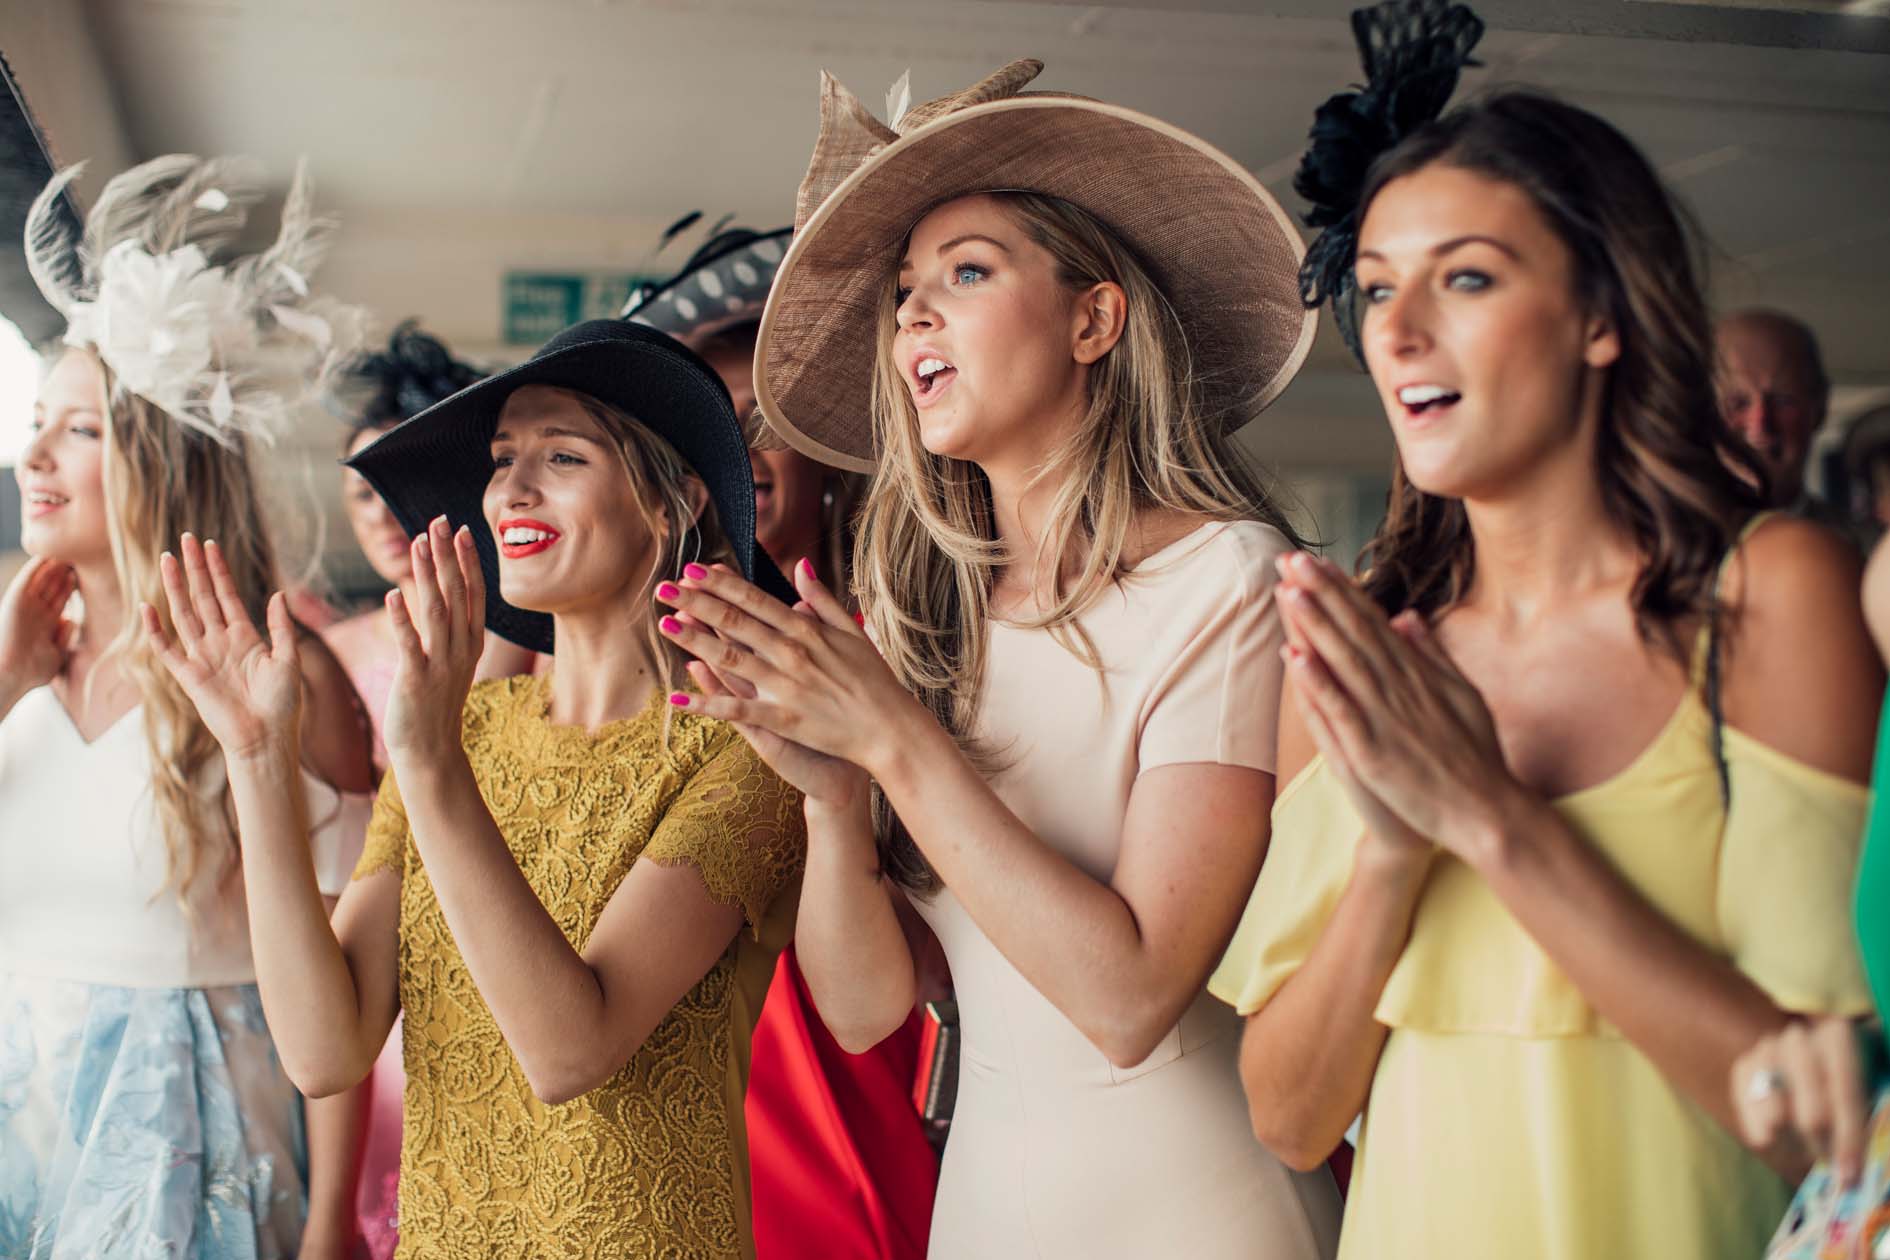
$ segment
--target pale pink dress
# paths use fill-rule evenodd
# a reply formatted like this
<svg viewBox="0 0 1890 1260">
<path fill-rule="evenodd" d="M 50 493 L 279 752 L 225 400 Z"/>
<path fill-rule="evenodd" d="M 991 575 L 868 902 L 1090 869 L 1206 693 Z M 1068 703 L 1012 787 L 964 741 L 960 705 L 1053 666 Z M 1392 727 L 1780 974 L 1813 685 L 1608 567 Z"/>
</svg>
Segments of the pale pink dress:
<svg viewBox="0 0 1890 1260">
<path fill-rule="evenodd" d="M 1145 1063 L 1118 1069 L 1002 955 L 948 889 L 914 902 L 947 953 L 961 1018 L 962 1043 L 957 1105 L 940 1175 L 929 1253 L 934 1260 L 1059 1259 L 1322 1260 L 1335 1250 L 1341 1206 L 1329 1172 L 1291 1172 L 1253 1139 L 1238 1073 L 1240 1016 L 1202 991 Z M 1281 634 L 1272 599 L 1275 559 L 1289 547 L 1279 531 L 1255 522 L 1206 525 L 1147 559 L 1084 612 L 1080 622 L 1105 666 L 1104 678 L 1042 630 L 992 624 L 979 734 L 1008 764 L 991 781 L 1000 798 L 1043 840 L 1100 882 L 1112 878 L 1131 790 L 1140 774 L 1162 766 L 1206 762 L 1274 772 Z"/>
</svg>

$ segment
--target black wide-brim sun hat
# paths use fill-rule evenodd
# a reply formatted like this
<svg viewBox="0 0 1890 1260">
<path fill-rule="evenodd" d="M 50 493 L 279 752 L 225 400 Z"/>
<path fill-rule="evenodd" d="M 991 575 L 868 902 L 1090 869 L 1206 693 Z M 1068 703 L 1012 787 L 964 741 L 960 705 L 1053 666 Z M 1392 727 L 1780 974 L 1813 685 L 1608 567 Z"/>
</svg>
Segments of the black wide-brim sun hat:
<svg viewBox="0 0 1890 1260">
<path fill-rule="evenodd" d="M 487 591 L 486 628 L 517 644 L 545 654 L 553 651 L 553 618 L 508 604 L 500 595 L 498 546 L 484 516 L 483 499 L 494 469 L 490 446 L 504 402 L 521 386 L 544 385 L 582 393 L 619 408 L 670 444 L 703 482 L 743 575 L 774 597 L 793 603 L 797 594 L 755 541 L 755 497 L 748 451 L 727 390 L 711 368 L 674 338 L 648 327 L 607 319 L 576 324 L 554 336 L 522 363 L 461 390 L 406 421 L 344 461 L 372 484 L 411 538 L 443 513 L 454 528 L 469 526 L 477 544 Z"/>
</svg>

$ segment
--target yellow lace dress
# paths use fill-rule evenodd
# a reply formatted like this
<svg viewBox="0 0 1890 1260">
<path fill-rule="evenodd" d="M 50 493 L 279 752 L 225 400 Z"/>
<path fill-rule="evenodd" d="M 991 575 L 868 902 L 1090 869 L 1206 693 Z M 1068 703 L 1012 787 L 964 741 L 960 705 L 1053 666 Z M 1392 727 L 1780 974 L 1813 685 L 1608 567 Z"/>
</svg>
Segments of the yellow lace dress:
<svg viewBox="0 0 1890 1260">
<path fill-rule="evenodd" d="M 731 726 L 698 715 L 674 712 L 666 748 L 661 694 L 642 713 L 592 732 L 548 723 L 549 678 L 528 676 L 478 684 L 465 707 L 464 742 L 484 798 L 525 877 L 575 947 L 581 948 L 630 867 L 639 860 L 694 866 L 716 900 L 742 907 L 748 925 L 705 977 L 671 1010 L 632 1059 L 602 1086 L 570 1102 L 552 1106 L 537 1100 L 471 978 L 416 851 L 393 774 L 386 776 L 355 879 L 390 871 L 400 879 L 399 994 L 404 1017 L 404 1133 L 399 1190 L 400 1260 L 484 1257 L 638 1257 L 702 1260 L 753 1256 L 743 1103 L 751 1034 L 779 952 L 790 935 L 805 840 L 799 797 L 767 768 Z"/>
</svg>

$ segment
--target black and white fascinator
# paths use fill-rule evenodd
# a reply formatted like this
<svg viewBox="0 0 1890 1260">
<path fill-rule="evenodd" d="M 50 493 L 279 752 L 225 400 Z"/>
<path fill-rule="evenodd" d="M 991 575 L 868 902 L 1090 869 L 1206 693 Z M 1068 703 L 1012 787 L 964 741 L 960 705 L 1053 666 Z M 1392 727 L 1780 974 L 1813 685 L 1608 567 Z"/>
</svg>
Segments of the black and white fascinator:
<svg viewBox="0 0 1890 1260">
<path fill-rule="evenodd" d="M 1462 69 L 1479 64 L 1469 56 L 1484 32 L 1484 23 L 1467 6 L 1438 0 L 1388 0 L 1351 13 L 1351 23 L 1366 80 L 1362 87 L 1330 96 L 1318 109 L 1294 183 L 1295 191 L 1313 207 L 1302 219 L 1308 227 L 1323 229 L 1308 249 L 1299 274 L 1302 301 L 1310 308 L 1329 301 L 1344 342 L 1364 362 L 1358 334 L 1354 272 L 1359 224 L 1359 203 L 1371 166 L 1379 156 L 1439 116 L 1456 88 Z"/>
<path fill-rule="evenodd" d="M 654 328 L 688 342 L 740 324 L 759 322 L 772 281 L 792 234 L 791 226 L 765 231 L 729 226 L 726 218 L 710 228 L 708 237 L 669 279 L 644 285 L 632 294 L 619 317 Z M 701 218 L 699 212 L 686 216 L 664 234 L 664 245 Z"/>
</svg>

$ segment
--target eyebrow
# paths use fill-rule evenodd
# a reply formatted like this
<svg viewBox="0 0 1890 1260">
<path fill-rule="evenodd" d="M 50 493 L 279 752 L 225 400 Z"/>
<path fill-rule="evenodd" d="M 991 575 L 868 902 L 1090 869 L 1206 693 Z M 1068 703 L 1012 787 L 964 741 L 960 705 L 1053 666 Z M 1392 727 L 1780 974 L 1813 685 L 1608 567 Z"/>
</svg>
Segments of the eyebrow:
<svg viewBox="0 0 1890 1260">
<path fill-rule="evenodd" d="M 600 439 L 591 434 L 554 425 L 545 425 L 534 430 L 537 436 L 554 439 L 567 438 L 588 442 L 595 445 L 604 445 Z M 493 436 L 490 443 L 515 440 L 506 429 L 498 429 Z"/>
<path fill-rule="evenodd" d="M 1517 261 L 1521 261 L 1520 256 L 1514 248 L 1499 239 L 1485 235 L 1471 234 L 1446 240 L 1428 250 L 1431 257 L 1442 257 L 1468 245 L 1478 243 L 1487 245 Z M 1356 256 L 1360 259 L 1370 258 L 1381 262 L 1386 260 L 1384 254 L 1373 250 L 1360 250 Z"/>
<path fill-rule="evenodd" d="M 983 241 L 1008 254 L 1013 251 L 1001 241 L 981 233 L 967 233 L 951 239 L 937 247 L 936 254 L 942 255 L 949 250 L 971 241 Z M 900 271 L 908 270 L 914 265 L 909 256 L 901 260 Z"/>
</svg>

